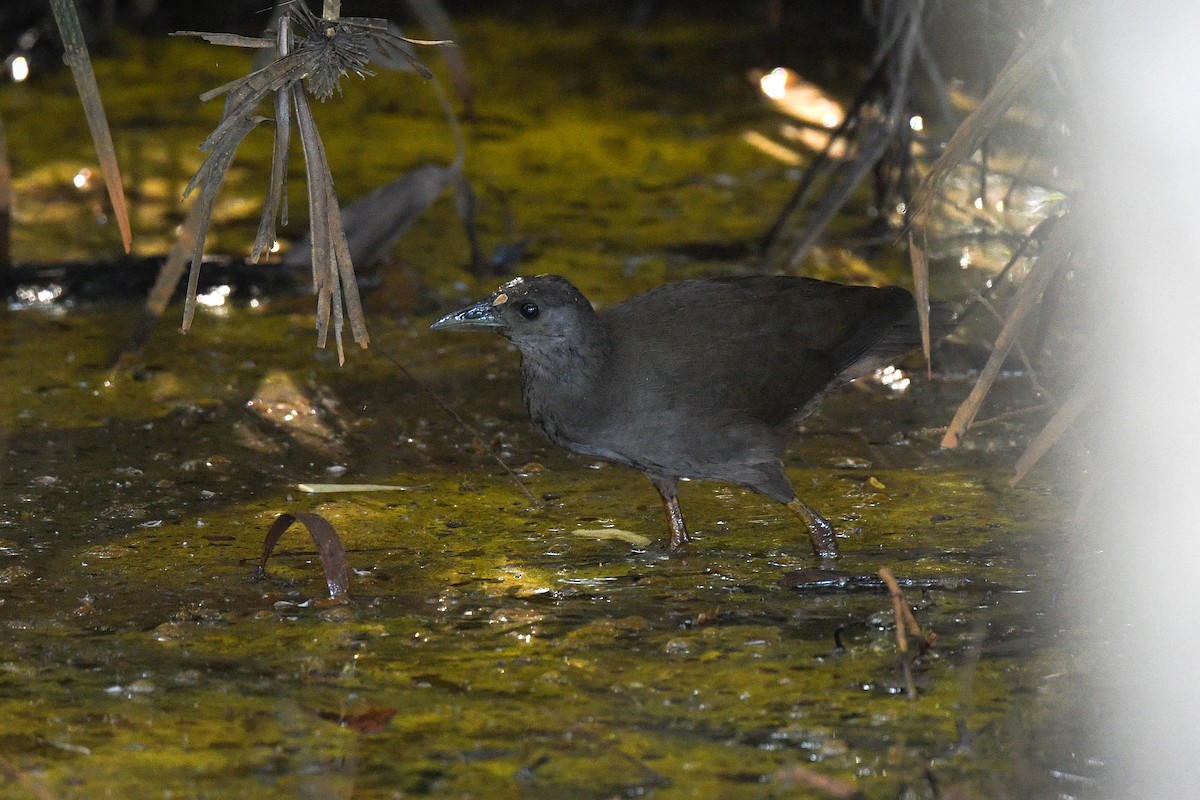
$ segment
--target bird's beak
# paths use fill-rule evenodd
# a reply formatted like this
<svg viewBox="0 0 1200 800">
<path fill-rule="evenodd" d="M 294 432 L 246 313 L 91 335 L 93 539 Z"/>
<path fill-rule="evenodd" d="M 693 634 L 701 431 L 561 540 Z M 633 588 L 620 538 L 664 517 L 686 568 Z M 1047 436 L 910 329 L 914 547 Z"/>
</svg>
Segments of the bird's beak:
<svg viewBox="0 0 1200 800">
<path fill-rule="evenodd" d="M 493 300 L 488 299 L 446 315 L 439 319 L 429 327 L 433 330 L 464 330 L 477 328 L 492 329 L 504 327 L 504 323 L 495 312 Z"/>
</svg>

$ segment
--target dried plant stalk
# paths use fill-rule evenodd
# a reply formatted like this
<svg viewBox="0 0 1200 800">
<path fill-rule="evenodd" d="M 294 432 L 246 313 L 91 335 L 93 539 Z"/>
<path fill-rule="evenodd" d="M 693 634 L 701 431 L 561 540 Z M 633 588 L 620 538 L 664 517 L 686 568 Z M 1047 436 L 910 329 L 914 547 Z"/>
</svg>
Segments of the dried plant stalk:
<svg viewBox="0 0 1200 800">
<path fill-rule="evenodd" d="M 123 185 L 112 138 L 82 29 L 72 0 L 51 0 L 51 5 L 64 47 L 64 59 L 72 71 L 97 153 L 101 170 L 126 253 L 131 251 L 132 237 Z"/>
<path fill-rule="evenodd" d="M 917 692 L 912 673 L 908 642 L 910 636 L 919 640 L 925 648 L 933 645 L 935 634 L 924 635 L 890 568 L 882 567 L 878 572 L 888 589 L 893 608 L 896 630 L 896 638 L 908 695 L 910 699 L 915 699 Z"/>
<path fill-rule="evenodd" d="M 908 238 L 909 250 L 914 283 L 914 294 L 918 315 L 922 346 L 927 370 L 927 377 L 932 378 L 931 342 L 929 318 L 929 281 L 928 264 L 924 248 L 920 247 L 916 244 L 915 236 L 910 232 Z"/>
<path fill-rule="evenodd" d="M 1073 423 L 1082 411 L 1086 409 L 1093 399 L 1097 388 L 1094 382 L 1089 381 L 1077 387 L 1074 392 L 1059 408 L 1044 427 L 1030 443 L 1018 460 L 1014 468 L 1014 473 L 1009 482 L 1010 486 L 1015 486 L 1022 480 L 1039 460 Z"/>
<path fill-rule="evenodd" d="M 1018 289 L 1015 302 L 995 343 L 988 361 L 967 398 L 960 406 L 941 441 L 942 449 L 952 449 L 958 446 L 979 410 L 1016 340 L 1024 321 L 1036 304 L 1053 275 L 1069 259 L 1077 238 L 1077 221 L 1069 214 L 1057 221 L 1040 255 Z"/>
<path fill-rule="evenodd" d="M 253 113 L 266 96 L 274 94 L 275 133 L 270 184 L 251 257 L 256 261 L 274 244 L 276 218 L 286 219 L 285 186 L 288 148 L 291 136 L 291 114 L 295 115 L 306 166 L 309 201 L 313 284 L 317 299 L 317 346 L 325 347 L 331 321 L 340 364 L 345 358 L 341 335 L 345 320 L 348 316 L 354 338 L 365 349 L 369 341 L 351 257 L 327 159 L 304 88 L 324 101 L 338 91 L 341 78 L 348 74 L 371 75 L 367 60 L 371 53 L 398 54 L 423 76 L 431 79 L 431 72 L 404 47 L 413 44 L 449 44 L 408 39 L 392 32 L 386 20 L 367 18 L 339 18 L 340 2 L 326 2 L 323 17 L 317 18 L 303 2 L 290 3 L 280 20 L 276 40 L 214 33 L 184 32 L 215 44 L 254 48 L 274 47 L 279 56 L 262 68 L 201 95 L 202 101 L 226 94 L 226 103 L 221 121 L 200 147 L 210 154 L 186 188 L 185 195 L 199 188 L 195 228 L 187 233 L 195 239 L 183 323 L 184 331 L 190 327 L 196 307 L 195 295 L 205 239 L 218 188 L 238 146 L 247 134 L 265 119 Z"/>
<path fill-rule="evenodd" d="M 928 213 L 939 183 L 950 170 L 970 158 L 1018 96 L 1027 89 L 1033 81 L 1043 74 L 1051 58 L 1064 39 L 1073 14 L 1074 0 L 1064 0 L 1050 4 L 1031 34 L 1014 53 L 979 106 L 960 124 L 915 194 L 909 217 L 921 226 Z"/>
</svg>

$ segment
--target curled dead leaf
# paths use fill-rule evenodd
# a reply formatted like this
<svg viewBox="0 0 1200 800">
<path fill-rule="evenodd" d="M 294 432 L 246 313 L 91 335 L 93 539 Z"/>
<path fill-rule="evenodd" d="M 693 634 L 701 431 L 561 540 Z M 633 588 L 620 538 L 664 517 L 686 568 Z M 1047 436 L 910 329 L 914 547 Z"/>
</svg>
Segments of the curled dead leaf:
<svg viewBox="0 0 1200 800">
<path fill-rule="evenodd" d="M 267 578 L 266 563 L 281 535 L 296 521 L 300 521 L 309 532 L 317 546 L 319 557 L 329 590 L 330 598 L 336 600 L 346 599 L 348 592 L 349 569 L 344 547 L 340 538 L 333 526 L 321 515 L 310 512 L 284 512 L 274 520 L 265 537 L 256 579 L 261 580 Z"/>
</svg>

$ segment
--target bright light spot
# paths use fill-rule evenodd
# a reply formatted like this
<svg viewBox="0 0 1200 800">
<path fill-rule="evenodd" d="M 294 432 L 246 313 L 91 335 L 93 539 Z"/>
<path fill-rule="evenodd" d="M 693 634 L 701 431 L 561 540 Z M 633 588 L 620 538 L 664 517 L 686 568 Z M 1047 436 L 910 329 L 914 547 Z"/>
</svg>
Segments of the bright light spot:
<svg viewBox="0 0 1200 800">
<path fill-rule="evenodd" d="M 910 129 L 917 132 L 923 131 L 924 127 L 923 118 L 919 115 L 914 115 L 910 118 L 909 123 Z"/>
<path fill-rule="evenodd" d="M 905 202 L 899 202 L 896 206 L 895 210 L 899 214 L 905 214 L 907 209 Z"/>
<path fill-rule="evenodd" d="M 991 279 L 987 279 L 985 282 L 985 288 L 990 289 L 993 287 L 994 281 Z"/>
<path fill-rule="evenodd" d="M 259 298 L 252 298 L 249 303 L 250 307 L 255 309 L 259 308 L 261 304 Z"/>
<path fill-rule="evenodd" d="M 33 297 L 34 302 L 41 303 L 49 303 L 61 296 L 62 291 L 61 287 L 55 285 L 49 287 L 39 288 L 34 292 Z"/>
<path fill-rule="evenodd" d="M 894 366 L 887 366 L 889 367 L 875 370 L 874 375 L 876 380 L 895 394 L 903 393 L 910 386 L 911 381 L 902 370 Z"/>
<path fill-rule="evenodd" d="M 760 87 L 762 92 L 770 99 L 779 100 L 785 96 L 787 88 L 789 71 L 785 68 L 781 67 L 776 67 L 760 79 Z"/>
<path fill-rule="evenodd" d="M 836 100 L 829 96 L 818 86 L 804 79 L 792 71 L 779 66 L 760 78 L 760 88 L 765 96 L 774 102 L 780 110 L 797 119 L 812 125 L 832 129 L 840 125 L 845 114 L 844 110 Z"/>
<path fill-rule="evenodd" d="M 78 189 L 82 190 L 86 189 L 90 186 L 92 175 L 92 171 L 85 167 L 80 169 L 72 179 L 73 185 Z"/>
<path fill-rule="evenodd" d="M 984 200 L 981 195 L 974 200 L 974 207 L 978 210 L 982 210 L 984 206 Z"/>
<path fill-rule="evenodd" d="M 269 252 L 274 253 L 278 253 L 281 249 L 281 245 L 279 240 L 274 240 L 269 248 Z"/>
<path fill-rule="evenodd" d="M 11 60 L 9 67 L 12 80 L 17 83 L 22 82 L 28 78 L 29 74 L 29 62 L 24 56 L 18 55 Z"/>
<path fill-rule="evenodd" d="M 1005 204 L 1002 198 L 996 205 L 997 211 L 1003 212 L 1005 209 Z"/>
<path fill-rule="evenodd" d="M 966 269 L 971 265 L 972 261 L 971 253 L 969 247 L 964 247 L 961 252 L 961 256 L 959 262 L 961 268 Z"/>
<path fill-rule="evenodd" d="M 17 302 L 9 307 L 43 307 L 51 305 L 63 295 L 63 287 L 57 284 L 52 283 L 44 286 L 18 286 L 14 293 Z"/>
<path fill-rule="evenodd" d="M 219 307 L 224 305 L 232 290 L 230 286 L 226 285 L 220 285 L 215 287 L 207 293 L 197 295 L 196 299 L 199 304 L 206 307 L 213 308 Z"/>
</svg>

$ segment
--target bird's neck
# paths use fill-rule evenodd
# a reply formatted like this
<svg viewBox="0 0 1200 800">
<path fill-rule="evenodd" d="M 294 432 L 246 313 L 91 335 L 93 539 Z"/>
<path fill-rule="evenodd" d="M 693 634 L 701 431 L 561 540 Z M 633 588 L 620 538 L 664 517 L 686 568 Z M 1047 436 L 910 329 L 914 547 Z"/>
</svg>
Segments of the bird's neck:
<svg viewBox="0 0 1200 800">
<path fill-rule="evenodd" d="M 569 394 L 590 392 L 601 378 L 611 356 L 611 343 L 603 326 L 596 320 L 596 325 L 574 330 L 571 336 L 540 341 L 536 349 L 522 348 L 522 360 L 521 371 L 526 386 L 544 387 L 548 392 Z"/>
<path fill-rule="evenodd" d="M 547 436 L 559 443 L 571 448 L 576 434 L 596 415 L 597 405 L 603 403 L 604 378 L 612 353 L 612 343 L 600 319 L 594 319 L 595 324 L 574 330 L 570 337 L 540 342 L 537 350 L 523 351 L 521 368 L 524 400 L 531 417 Z"/>
</svg>

